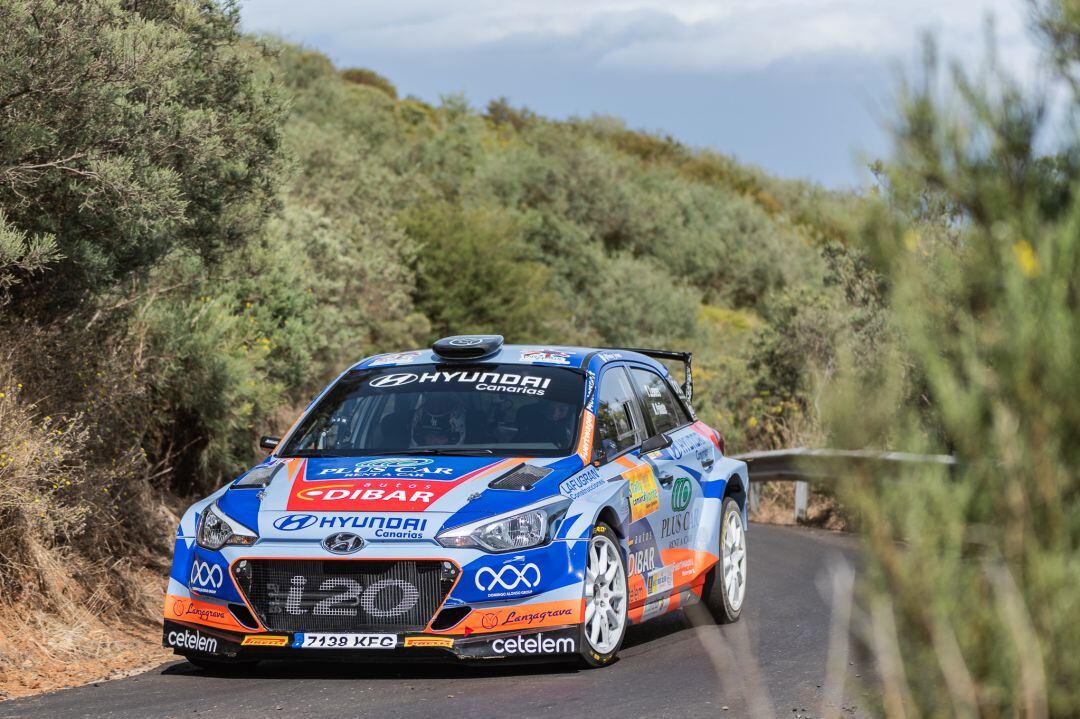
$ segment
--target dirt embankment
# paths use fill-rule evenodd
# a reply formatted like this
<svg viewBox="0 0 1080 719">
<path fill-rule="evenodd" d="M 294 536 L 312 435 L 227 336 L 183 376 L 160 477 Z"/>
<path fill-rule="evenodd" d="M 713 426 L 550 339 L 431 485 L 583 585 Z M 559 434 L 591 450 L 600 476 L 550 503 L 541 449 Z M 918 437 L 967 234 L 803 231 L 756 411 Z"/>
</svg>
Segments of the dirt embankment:
<svg viewBox="0 0 1080 719">
<path fill-rule="evenodd" d="M 170 659 L 174 654 L 161 646 L 161 624 L 154 614 L 160 614 L 165 579 L 156 572 L 145 571 L 131 577 L 139 582 L 140 610 L 127 616 L 108 615 L 105 610 L 106 604 L 92 596 L 85 603 L 73 603 L 61 613 L 47 611 L 27 601 L 15 606 L 3 606 L 4 621 L 0 626 L 0 699 L 14 698 L 138 673 Z"/>
</svg>

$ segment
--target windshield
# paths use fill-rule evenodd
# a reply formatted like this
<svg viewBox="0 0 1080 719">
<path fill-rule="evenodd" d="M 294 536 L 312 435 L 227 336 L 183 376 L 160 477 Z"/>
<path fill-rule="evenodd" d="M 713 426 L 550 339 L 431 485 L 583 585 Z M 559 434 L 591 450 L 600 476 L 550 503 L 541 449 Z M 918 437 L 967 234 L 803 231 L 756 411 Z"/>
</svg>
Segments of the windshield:
<svg viewBox="0 0 1080 719">
<path fill-rule="evenodd" d="M 384 454 L 488 454 L 526 456 L 560 456 L 572 453 L 584 390 L 584 374 L 568 368 L 505 364 L 447 365 L 422 365 L 350 372 L 340 380 L 305 418 L 282 451 L 282 456 L 360 456 Z"/>
</svg>

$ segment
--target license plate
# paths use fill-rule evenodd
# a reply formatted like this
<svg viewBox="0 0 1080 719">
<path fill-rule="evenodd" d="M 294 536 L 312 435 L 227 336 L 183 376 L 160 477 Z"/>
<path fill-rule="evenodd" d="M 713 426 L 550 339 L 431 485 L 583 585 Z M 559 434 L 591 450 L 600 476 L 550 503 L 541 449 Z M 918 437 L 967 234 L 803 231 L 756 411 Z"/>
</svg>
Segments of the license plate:
<svg viewBox="0 0 1080 719">
<path fill-rule="evenodd" d="M 299 633 L 294 635 L 292 648 L 313 649 L 394 649 L 397 645 L 397 636 L 393 634 L 326 633 Z"/>
</svg>

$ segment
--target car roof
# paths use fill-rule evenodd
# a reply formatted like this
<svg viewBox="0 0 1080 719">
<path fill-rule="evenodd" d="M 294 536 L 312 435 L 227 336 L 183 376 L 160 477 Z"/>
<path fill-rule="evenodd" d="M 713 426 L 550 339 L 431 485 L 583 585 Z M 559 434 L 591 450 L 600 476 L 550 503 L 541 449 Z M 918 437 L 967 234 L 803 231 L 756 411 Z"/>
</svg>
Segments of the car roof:
<svg viewBox="0 0 1080 719">
<path fill-rule="evenodd" d="M 555 345 L 502 345 L 498 351 L 475 362 L 547 366 L 562 366 L 578 369 L 586 369 L 588 365 L 595 369 L 607 363 L 621 361 L 633 361 L 652 367 L 667 376 L 668 370 L 660 362 L 632 350 L 613 348 L 595 348 Z M 438 356 L 431 349 L 385 353 L 368 357 L 353 365 L 352 370 L 376 367 L 406 367 L 416 364 L 450 364 L 454 362 Z"/>
</svg>

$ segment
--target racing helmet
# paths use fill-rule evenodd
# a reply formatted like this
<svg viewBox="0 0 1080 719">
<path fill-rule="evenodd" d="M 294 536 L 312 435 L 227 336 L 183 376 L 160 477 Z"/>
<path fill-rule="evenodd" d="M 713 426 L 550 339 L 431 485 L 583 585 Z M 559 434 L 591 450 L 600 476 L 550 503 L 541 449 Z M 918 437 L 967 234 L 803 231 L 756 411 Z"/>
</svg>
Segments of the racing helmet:
<svg viewBox="0 0 1080 719">
<path fill-rule="evenodd" d="M 425 397 L 422 405 L 415 416 L 412 433 L 413 442 L 418 445 L 435 444 L 446 444 L 451 445 L 460 443 L 464 437 L 465 421 L 465 413 L 454 397 L 446 394 L 436 394 Z M 444 442 L 431 442 L 427 439 L 432 436 L 447 437 Z"/>
</svg>

